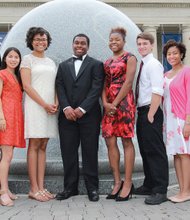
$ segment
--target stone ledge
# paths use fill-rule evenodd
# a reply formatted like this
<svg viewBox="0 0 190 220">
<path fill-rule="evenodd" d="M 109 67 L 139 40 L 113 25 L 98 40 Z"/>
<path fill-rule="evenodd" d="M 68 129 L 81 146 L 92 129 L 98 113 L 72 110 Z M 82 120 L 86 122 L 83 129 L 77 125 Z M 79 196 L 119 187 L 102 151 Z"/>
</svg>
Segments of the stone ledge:
<svg viewBox="0 0 190 220">
<path fill-rule="evenodd" d="M 29 190 L 29 181 L 27 173 L 27 169 L 26 160 L 17 160 L 12 161 L 10 172 L 9 181 L 9 185 L 11 190 L 16 193 L 22 193 L 27 194 Z M 63 190 L 63 173 L 62 160 L 56 161 L 47 161 L 45 181 L 45 184 L 48 189 L 53 192 L 56 193 Z M 113 179 L 110 168 L 109 169 L 109 164 L 107 160 L 99 160 L 99 172 L 100 186 L 99 188 L 100 194 L 107 194 L 110 190 L 113 183 Z M 144 176 L 142 169 L 142 163 L 140 157 L 136 158 L 134 171 L 133 174 L 133 182 L 136 187 L 142 184 Z M 175 174 L 175 170 L 174 170 L 172 161 L 170 161 L 170 185 L 176 184 L 177 182 Z M 79 190 L 80 194 L 86 194 L 86 190 L 82 174 L 82 170 L 80 165 L 80 171 L 81 173 L 79 183 Z M 123 166 L 125 164 L 121 160 L 121 171 L 123 177 L 124 175 L 124 171 Z"/>
<path fill-rule="evenodd" d="M 46 165 L 46 175 L 49 176 L 49 175 L 52 176 L 63 175 L 63 167 L 62 160 L 47 160 Z M 10 173 L 10 174 L 14 175 L 15 173 L 18 175 L 27 175 L 27 165 L 26 160 L 22 159 L 15 159 L 11 162 Z M 111 170 L 110 169 L 108 160 L 104 159 L 106 160 L 100 160 L 98 161 L 99 165 L 99 171 L 100 175 L 111 174 Z M 142 162 L 141 157 L 137 157 L 135 160 L 134 171 L 135 173 L 142 172 Z M 173 160 L 171 159 L 169 159 L 169 165 L 170 169 L 173 168 Z M 121 164 L 121 172 L 124 173 L 124 162 L 122 159 Z M 79 164 L 80 168 L 80 172 L 82 173 L 82 164 L 80 160 Z"/>
<path fill-rule="evenodd" d="M 11 190 L 15 193 L 23 194 L 27 194 L 29 191 L 29 183 L 28 176 L 16 175 L 10 175 L 9 180 L 9 186 Z M 56 193 L 62 191 L 63 191 L 63 176 L 46 176 L 45 179 L 45 185 L 47 189 L 54 193 Z M 113 179 L 112 175 L 99 175 L 99 191 L 101 195 L 109 193 L 113 184 Z M 142 172 L 138 172 L 133 174 L 133 182 L 135 186 L 140 186 L 143 182 L 144 175 Z M 83 177 L 81 175 L 79 182 L 79 194 L 84 195 L 82 194 L 86 194 L 86 190 Z M 176 177 L 174 169 L 170 169 L 169 176 L 170 181 L 170 185 L 173 185 L 177 183 Z"/>
</svg>

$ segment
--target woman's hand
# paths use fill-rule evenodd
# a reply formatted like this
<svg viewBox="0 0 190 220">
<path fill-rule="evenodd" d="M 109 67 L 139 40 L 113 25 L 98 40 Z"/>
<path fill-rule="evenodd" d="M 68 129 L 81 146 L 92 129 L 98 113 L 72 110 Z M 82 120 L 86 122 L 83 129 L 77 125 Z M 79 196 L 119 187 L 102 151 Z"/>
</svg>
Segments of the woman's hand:
<svg viewBox="0 0 190 220">
<path fill-rule="evenodd" d="M 6 120 L 4 119 L 0 119 L 0 129 L 1 131 L 5 131 L 6 129 Z"/>
<path fill-rule="evenodd" d="M 185 124 L 183 130 L 183 134 L 184 138 L 188 140 L 190 135 L 190 124 Z"/>
<path fill-rule="evenodd" d="M 50 114 L 55 114 L 57 111 L 57 105 L 55 104 L 45 104 L 44 108 L 47 113 Z"/>
<path fill-rule="evenodd" d="M 116 112 L 117 108 L 115 107 L 116 106 L 111 103 L 106 103 L 104 104 L 105 112 L 106 114 L 110 116 L 114 115 Z"/>
</svg>

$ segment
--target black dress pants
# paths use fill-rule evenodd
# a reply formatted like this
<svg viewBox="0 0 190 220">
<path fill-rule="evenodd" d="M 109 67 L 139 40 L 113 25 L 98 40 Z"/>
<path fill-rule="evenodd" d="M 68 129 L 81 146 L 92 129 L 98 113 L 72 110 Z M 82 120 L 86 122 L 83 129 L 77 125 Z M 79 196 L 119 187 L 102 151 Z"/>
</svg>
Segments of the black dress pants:
<svg viewBox="0 0 190 220">
<path fill-rule="evenodd" d="M 76 121 L 71 121 L 67 120 L 63 114 L 59 114 L 59 124 L 60 144 L 62 156 L 64 171 L 64 186 L 65 190 L 78 190 L 79 174 L 79 160 L 78 149 L 81 144 L 82 162 L 82 170 L 85 182 L 86 187 L 88 191 L 98 190 L 99 185 L 98 170 L 98 150 L 100 129 L 101 111 L 97 111 L 99 112 L 95 115 L 86 115 Z"/>
<path fill-rule="evenodd" d="M 143 185 L 151 189 L 153 193 L 163 193 L 161 194 L 167 193 L 168 181 L 168 160 L 165 147 L 163 140 L 162 128 L 163 126 L 163 111 L 159 107 L 154 117 L 154 122 L 152 123 L 149 122 L 147 117 L 149 109 L 149 106 L 138 107 L 137 130 L 137 136 L 141 157 L 142 155 L 143 166 L 145 177 Z"/>
</svg>

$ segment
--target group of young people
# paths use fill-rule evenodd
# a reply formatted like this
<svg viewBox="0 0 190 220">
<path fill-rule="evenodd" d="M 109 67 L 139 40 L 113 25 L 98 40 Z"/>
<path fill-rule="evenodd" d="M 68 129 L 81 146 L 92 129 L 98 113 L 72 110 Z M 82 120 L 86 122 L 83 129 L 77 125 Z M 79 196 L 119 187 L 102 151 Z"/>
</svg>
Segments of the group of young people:
<svg viewBox="0 0 190 220">
<path fill-rule="evenodd" d="M 72 45 L 73 51 L 72 57 L 60 63 L 57 70 L 54 61 L 47 57 L 45 53 L 52 41 L 51 37 L 48 31 L 41 27 L 33 27 L 28 30 L 26 37 L 26 45 L 32 52 L 21 59 L 21 55 L 18 49 L 13 47 L 7 49 L 2 58 L 0 76 L 0 204 L 6 206 L 13 206 L 16 196 L 8 188 L 8 174 L 14 147 L 24 148 L 26 146 L 25 139 L 28 139 L 27 161 L 30 186 L 29 198 L 44 202 L 52 199 L 63 200 L 78 194 L 79 170 L 79 162 L 78 149 L 81 144 L 82 164 L 83 174 L 89 200 L 94 202 L 99 200 L 98 153 L 100 127 L 102 123 L 102 134 L 105 139 L 108 151 L 108 156 L 114 179 L 114 185 L 112 190 L 105 199 L 112 199 L 118 202 L 127 201 L 133 194 L 148 195 L 144 203 L 154 205 L 167 201 L 168 173 L 168 165 L 167 152 L 174 156 L 174 163 L 180 190 L 178 194 L 168 198 L 173 202 L 182 202 L 190 200 L 190 173 L 188 169 L 190 162 L 190 147 L 189 143 L 190 127 L 190 99 L 188 95 L 190 88 L 190 69 L 182 63 L 186 53 L 186 49 L 184 45 L 171 40 L 164 47 L 163 53 L 172 68 L 164 75 L 163 65 L 152 55 L 154 39 L 150 33 L 142 32 L 136 37 L 137 47 L 142 59 L 138 74 L 134 94 L 133 89 L 135 74 L 137 67 L 137 60 L 134 55 L 124 49 L 126 34 L 126 29 L 118 27 L 111 30 L 109 36 L 109 47 L 113 54 L 104 64 L 88 55 L 90 40 L 86 34 L 79 34 L 74 36 Z M 46 159 L 46 149 L 49 138 L 56 138 L 59 131 L 61 153 L 63 162 L 64 176 L 64 190 L 55 196 L 45 188 L 44 182 Z M 133 143 L 136 108 L 137 110 L 137 118 L 136 129 L 140 152 L 142 158 L 145 178 L 142 186 L 135 188 L 132 182 L 132 178 L 135 156 L 135 152 Z M 124 163 L 125 173 L 123 181 L 120 172 L 120 154 L 117 142 L 117 137 L 121 137 L 124 153 Z M 99 101 L 100 96 L 102 98 L 103 108 L 103 118 Z M 24 91 L 24 115 L 22 111 L 22 99 Z"/>
</svg>

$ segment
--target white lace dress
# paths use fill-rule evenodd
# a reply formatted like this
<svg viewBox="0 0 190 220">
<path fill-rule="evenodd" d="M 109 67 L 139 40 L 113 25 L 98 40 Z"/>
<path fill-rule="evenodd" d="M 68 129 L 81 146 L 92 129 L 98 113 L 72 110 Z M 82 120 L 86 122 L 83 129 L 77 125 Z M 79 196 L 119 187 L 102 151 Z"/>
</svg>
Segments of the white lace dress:
<svg viewBox="0 0 190 220">
<path fill-rule="evenodd" d="M 170 84 L 174 78 L 170 79 L 165 76 L 164 81 L 164 94 L 163 111 L 164 115 L 163 134 L 164 140 L 166 147 L 167 153 L 168 155 L 185 154 L 190 154 L 190 141 L 189 139 L 185 140 L 182 133 L 185 121 L 175 116 L 171 111 L 171 105 L 170 92 L 169 88 Z"/>
<path fill-rule="evenodd" d="M 46 57 L 42 58 L 36 57 L 31 54 L 24 56 L 21 63 L 21 68 L 29 68 L 31 71 L 31 85 L 38 93 L 43 99 L 46 103 L 53 104 L 55 103 L 55 87 L 56 67 L 55 63 L 50 58 Z M 57 115 L 51 115 L 47 114 L 45 110 L 38 104 L 34 101 L 25 93 L 24 106 L 25 126 L 25 138 L 56 138 L 58 134 L 57 125 Z"/>
</svg>

